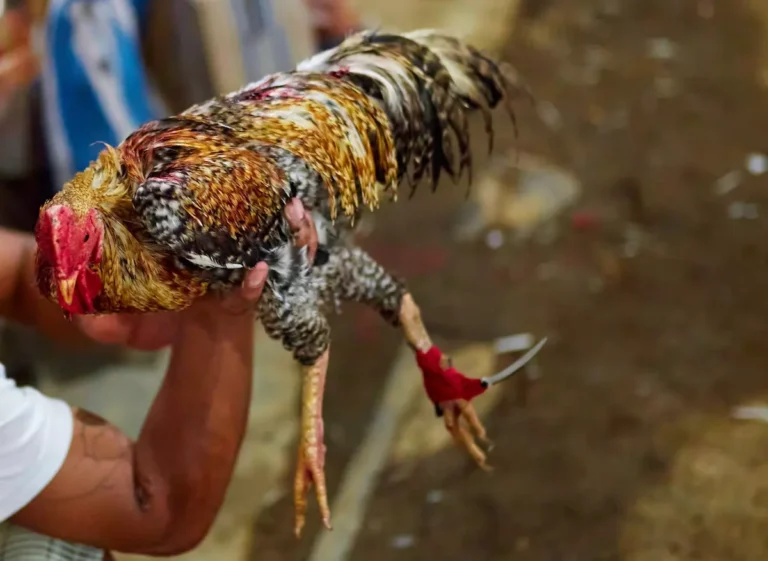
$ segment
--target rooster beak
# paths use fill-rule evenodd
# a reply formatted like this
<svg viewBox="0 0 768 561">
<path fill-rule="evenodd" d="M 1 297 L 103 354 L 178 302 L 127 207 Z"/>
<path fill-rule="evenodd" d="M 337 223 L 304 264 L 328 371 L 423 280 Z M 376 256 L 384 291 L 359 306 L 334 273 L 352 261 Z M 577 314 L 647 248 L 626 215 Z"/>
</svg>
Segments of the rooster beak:
<svg viewBox="0 0 768 561">
<path fill-rule="evenodd" d="M 59 280 L 59 290 L 62 297 L 66 305 L 71 305 L 73 300 L 76 282 L 77 278 L 74 276 L 67 279 Z"/>
</svg>

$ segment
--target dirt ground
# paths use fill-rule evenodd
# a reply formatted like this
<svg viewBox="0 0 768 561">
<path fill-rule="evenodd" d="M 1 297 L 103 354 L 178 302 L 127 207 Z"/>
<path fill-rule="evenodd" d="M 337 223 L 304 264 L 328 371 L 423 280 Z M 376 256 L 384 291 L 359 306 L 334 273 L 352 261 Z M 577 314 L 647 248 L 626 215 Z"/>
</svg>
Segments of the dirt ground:
<svg viewBox="0 0 768 561">
<path fill-rule="evenodd" d="M 585 190 L 576 210 L 559 221 L 556 237 L 490 250 L 483 241 L 456 243 L 451 232 L 462 194 L 446 185 L 439 197 L 422 193 L 412 203 L 385 211 L 367 245 L 383 261 L 407 276 L 438 339 L 446 346 L 523 331 L 551 336 L 541 360 L 543 375 L 525 408 L 517 407 L 513 385 L 486 424 L 496 443 L 493 474 L 481 473 L 453 448 L 414 466 L 405 478 L 391 470 L 377 491 L 351 558 L 356 561 L 463 560 L 755 560 L 768 558 L 768 425 L 732 420 L 732 408 L 768 397 L 764 344 L 768 314 L 768 223 L 758 214 L 768 212 L 768 176 L 748 175 L 728 194 L 717 193 L 717 179 L 743 167 L 748 153 L 768 151 L 768 101 L 756 82 L 759 29 L 740 1 L 709 3 L 704 0 L 529 0 L 505 53 L 544 104 L 547 125 L 525 104 L 519 105 L 520 148 L 543 155 L 576 174 Z M 337 320 L 326 410 L 329 484 L 333 492 L 345 465 L 361 439 L 399 337 L 364 312 L 353 308 Z M 254 528 L 254 561 L 305 559 L 318 527 L 314 516 L 302 541 L 296 542 L 290 533 L 291 507 L 288 496 L 266 511 Z M 742 202 L 755 203 L 758 219 L 734 219 Z M 513 142 L 510 128 L 500 119 L 502 145 Z"/>
</svg>

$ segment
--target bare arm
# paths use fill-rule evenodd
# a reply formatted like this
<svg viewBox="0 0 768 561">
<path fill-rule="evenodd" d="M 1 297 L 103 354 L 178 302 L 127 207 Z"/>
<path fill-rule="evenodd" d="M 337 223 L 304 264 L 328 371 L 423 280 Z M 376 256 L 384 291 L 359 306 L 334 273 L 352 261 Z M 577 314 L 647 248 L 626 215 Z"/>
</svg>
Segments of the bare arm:
<svg viewBox="0 0 768 561">
<path fill-rule="evenodd" d="M 85 346 L 93 343 L 72 323 L 66 320 L 58 308 L 40 296 L 34 284 L 34 263 L 35 241 L 31 235 L 0 228 L 0 316 L 6 317 L 23 324 L 32 326 L 45 335 L 56 341 L 70 345 Z"/>
<path fill-rule="evenodd" d="M 207 301 L 183 313 L 168 372 L 137 441 L 133 443 L 116 428 L 92 414 L 76 409 L 74 438 L 65 464 L 49 486 L 13 519 L 14 523 L 57 538 L 120 551 L 157 555 L 175 554 L 192 548 L 204 537 L 221 505 L 243 437 L 251 391 L 254 318 L 250 313 L 221 313 Z M 262 282 L 266 269 L 262 263 L 258 269 Z"/>
<path fill-rule="evenodd" d="M 191 549 L 204 538 L 221 505 L 243 437 L 251 390 L 254 317 L 249 313 L 221 313 L 222 303 L 201 301 L 179 315 L 164 315 L 160 323 L 135 323 L 124 334 L 129 342 L 137 336 L 132 331 L 159 326 L 172 334 L 173 354 L 165 380 L 150 410 L 138 440 L 134 444 L 116 428 L 88 412 L 75 410 L 74 436 L 67 459 L 52 483 L 12 520 L 19 525 L 55 537 L 107 549 L 154 555 L 172 555 Z M 293 200 L 285 211 L 299 246 L 307 244 L 311 255 L 317 250 L 317 229 L 299 201 Z M 243 288 L 222 304 L 226 309 L 242 308 L 259 297 L 266 277 L 266 264 L 260 263 L 249 275 Z M 106 331 L 122 332 L 113 326 Z"/>
</svg>

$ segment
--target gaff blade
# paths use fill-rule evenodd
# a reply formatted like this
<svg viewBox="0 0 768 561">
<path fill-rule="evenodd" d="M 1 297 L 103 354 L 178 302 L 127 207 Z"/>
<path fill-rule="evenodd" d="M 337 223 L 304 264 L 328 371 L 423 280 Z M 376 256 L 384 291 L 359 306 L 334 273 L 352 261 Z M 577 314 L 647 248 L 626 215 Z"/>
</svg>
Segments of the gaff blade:
<svg viewBox="0 0 768 561">
<path fill-rule="evenodd" d="M 511 377 L 529 363 L 538 353 L 547 341 L 546 336 L 534 346 L 528 350 L 525 354 L 505 369 L 492 376 L 482 378 L 481 382 L 485 388 L 499 383 Z"/>
</svg>

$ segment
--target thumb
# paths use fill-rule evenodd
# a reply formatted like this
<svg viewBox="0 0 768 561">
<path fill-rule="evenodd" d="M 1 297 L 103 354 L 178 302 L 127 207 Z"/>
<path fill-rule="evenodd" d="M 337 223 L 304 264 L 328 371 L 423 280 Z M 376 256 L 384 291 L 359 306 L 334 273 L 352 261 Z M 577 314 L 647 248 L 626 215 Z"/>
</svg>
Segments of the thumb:
<svg viewBox="0 0 768 561">
<path fill-rule="evenodd" d="M 261 262 L 248 272 L 241 288 L 240 293 L 241 298 L 248 302 L 252 303 L 259 300 L 267 280 L 268 272 L 268 267 L 265 262 Z"/>
</svg>

